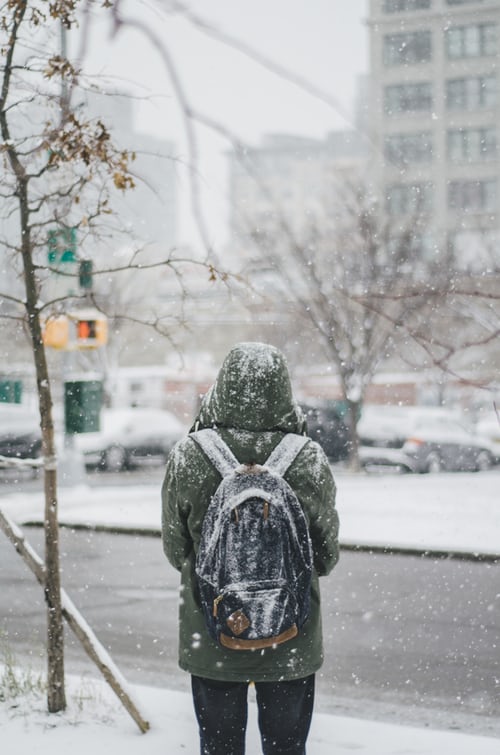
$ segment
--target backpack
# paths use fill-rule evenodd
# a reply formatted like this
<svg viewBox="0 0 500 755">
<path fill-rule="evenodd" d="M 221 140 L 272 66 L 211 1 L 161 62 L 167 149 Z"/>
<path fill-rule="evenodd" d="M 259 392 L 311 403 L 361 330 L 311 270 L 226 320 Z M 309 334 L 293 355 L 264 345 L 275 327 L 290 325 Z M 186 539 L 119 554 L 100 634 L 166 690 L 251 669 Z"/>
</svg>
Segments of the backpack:
<svg viewBox="0 0 500 755">
<path fill-rule="evenodd" d="M 263 466 L 255 464 L 241 465 L 217 432 L 208 428 L 190 434 L 221 475 L 222 479 L 205 513 L 195 567 L 202 608 L 209 633 L 223 647 L 236 650 L 253 650 L 276 646 L 296 636 L 308 617 L 313 563 L 311 542 L 306 518 L 296 495 L 283 476 L 309 438 L 294 434 L 286 434 Z"/>
</svg>

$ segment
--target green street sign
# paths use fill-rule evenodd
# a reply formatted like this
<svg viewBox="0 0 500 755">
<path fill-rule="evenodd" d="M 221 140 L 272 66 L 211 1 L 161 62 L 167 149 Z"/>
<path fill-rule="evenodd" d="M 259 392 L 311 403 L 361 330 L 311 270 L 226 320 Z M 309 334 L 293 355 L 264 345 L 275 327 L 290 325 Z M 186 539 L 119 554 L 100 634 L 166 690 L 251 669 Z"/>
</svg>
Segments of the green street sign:
<svg viewBox="0 0 500 755">
<path fill-rule="evenodd" d="M 48 261 L 49 265 L 57 266 L 57 265 L 76 262 L 77 240 L 77 229 L 73 227 L 67 228 L 54 229 L 48 232 L 48 237 L 47 241 L 48 247 Z"/>
</svg>

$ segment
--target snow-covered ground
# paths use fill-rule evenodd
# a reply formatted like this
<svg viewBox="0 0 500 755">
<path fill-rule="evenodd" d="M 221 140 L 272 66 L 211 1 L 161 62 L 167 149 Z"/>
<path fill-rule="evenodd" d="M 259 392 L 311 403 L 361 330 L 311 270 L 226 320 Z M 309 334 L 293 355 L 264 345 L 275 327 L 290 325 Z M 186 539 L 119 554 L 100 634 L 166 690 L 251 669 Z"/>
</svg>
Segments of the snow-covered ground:
<svg viewBox="0 0 500 755">
<path fill-rule="evenodd" d="M 8 702 L 0 704 L 0 733 L 4 755 L 110 755 L 195 755 L 199 750 L 197 731 L 190 696 L 185 693 L 141 687 L 135 687 L 136 696 L 151 726 L 150 731 L 143 735 L 101 682 L 72 678 L 69 685 L 70 689 L 68 710 L 63 714 L 51 715 L 46 713 L 44 697 L 40 695 L 16 702 L 14 707 Z M 497 739 L 447 732 L 398 726 L 318 713 L 314 715 L 307 749 L 308 755 L 350 755 L 354 752 L 370 755 L 442 755 L 447 752 L 456 755 L 498 755 L 499 743 Z M 260 752 L 255 705 L 252 701 L 247 736 L 247 755 L 256 755 Z"/>
<path fill-rule="evenodd" d="M 371 475 L 363 476 L 338 475 L 338 506 L 341 519 L 341 541 L 346 545 L 373 546 L 470 554 L 500 555 L 500 470 L 485 473 L 426 476 Z M 141 754 L 148 755 L 194 753 L 198 751 L 196 727 L 189 696 L 177 691 L 135 687 L 134 694 L 142 712 L 151 723 L 151 731 L 143 736 L 112 694 L 101 682 L 71 678 L 70 704 L 66 713 L 54 716 L 46 713 L 44 696 L 5 701 L 0 704 L 0 733 L 3 751 L 11 755 L 24 755 L 29 752 L 39 755 L 85 755 L 90 751 L 95 755 L 118 751 L 123 755 Z M 438 755 L 451 750 L 456 755 L 497 755 L 500 746 L 499 739 L 474 736 L 456 732 L 414 728 L 317 713 L 314 718 L 308 749 L 309 755 L 346 755 L 354 750 L 372 755 Z M 157 530 L 160 522 L 159 490 L 156 486 L 129 486 L 120 487 L 89 487 L 63 488 L 60 493 L 60 521 L 67 524 Z M 41 493 L 6 493 L 0 496 L 0 508 L 18 523 L 42 520 L 43 502 Z M 249 724 L 248 755 L 260 753 L 254 709 Z"/>
<path fill-rule="evenodd" d="M 341 540 L 343 544 L 500 555 L 500 470 L 487 472 L 464 474 L 417 475 L 375 474 L 358 476 L 339 473 L 337 480 L 338 492 L 338 508 L 341 520 Z M 59 516 L 61 523 L 136 529 L 160 530 L 160 492 L 156 486 L 146 485 L 138 486 L 94 487 L 82 486 L 61 488 L 59 495 Z M 19 524 L 43 520 L 43 492 L 31 493 L 20 492 L 0 495 L 0 507 Z"/>
</svg>

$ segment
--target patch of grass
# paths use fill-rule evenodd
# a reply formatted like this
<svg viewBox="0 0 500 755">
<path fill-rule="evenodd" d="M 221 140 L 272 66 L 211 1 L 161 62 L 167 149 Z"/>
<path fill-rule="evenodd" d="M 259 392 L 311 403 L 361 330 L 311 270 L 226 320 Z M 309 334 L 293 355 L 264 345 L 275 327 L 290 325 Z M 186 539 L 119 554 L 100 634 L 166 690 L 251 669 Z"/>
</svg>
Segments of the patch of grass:
<svg viewBox="0 0 500 755">
<path fill-rule="evenodd" d="M 5 704 L 10 717 L 26 717 L 41 716 L 46 726 L 54 726 L 57 722 L 69 725 L 81 725 L 91 713 L 92 721 L 107 725 L 114 723 L 116 712 L 121 709 L 119 703 L 105 694 L 105 687 L 95 679 L 83 676 L 67 678 L 67 694 L 68 706 L 63 716 L 55 717 L 48 723 L 46 706 L 47 684 L 46 675 L 41 670 L 36 671 L 24 661 L 17 659 L 8 642 L 8 637 L 0 632 L 0 705 Z"/>
<path fill-rule="evenodd" d="M 32 693 L 40 694 L 46 692 L 46 682 L 41 673 L 37 673 L 30 667 L 22 667 L 18 664 L 14 655 L 4 638 L 0 637 L 0 702 L 12 701 Z"/>
</svg>

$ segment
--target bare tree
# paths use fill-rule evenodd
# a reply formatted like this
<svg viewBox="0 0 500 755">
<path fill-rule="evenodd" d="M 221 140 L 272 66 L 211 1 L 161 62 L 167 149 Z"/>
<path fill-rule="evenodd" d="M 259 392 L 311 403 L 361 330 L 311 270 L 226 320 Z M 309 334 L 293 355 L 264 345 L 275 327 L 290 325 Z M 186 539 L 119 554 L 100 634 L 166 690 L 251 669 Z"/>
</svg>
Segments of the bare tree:
<svg viewBox="0 0 500 755">
<path fill-rule="evenodd" d="M 377 371 L 402 337 L 412 338 L 423 332 L 422 319 L 429 312 L 437 290 L 449 287 L 446 268 L 425 257 L 416 245 L 416 229 L 425 222 L 425 215 L 416 207 L 412 217 L 399 221 L 388 215 L 364 180 L 349 180 L 345 177 L 328 212 L 315 216 L 310 213 L 305 225 L 293 228 L 283 211 L 271 210 L 267 221 L 251 234 L 265 265 L 273 272 L 281 296 L 274 295 L 273 301 L 284 301 L 291 312 L 298 313 L 310 323 L 321 342 L 338 378 L 350 434 L 350 462 L 353 469 L 359 469 L 357 425 L 366 391 Z"/>
<path fill-rule="evenodd" d="M 116 234 L 119 219 L 112 215 L 113 195 L 133 189 L 135 184 L 131 169 L 134 153 L 114 145 L 110 131 L 99 117 L 93 118 L 72 107 L 72 95 L 85 85 L 82 71 L 68 58 L 64 36 L 77 25 L 77 14 L 83 11 L 83 48 L 87 30 L 86 13 L 94 0 L 7 0 L 0 5 L 0 122 L 2 178 L 0 215 L 2 222 L 0 250 L 14 274 L 9 281 L 9 288 L 0 292 L 3 308 L 0 314 L 22 319 L 29 335 L 35 370 L 41 428 L 45 503 L 45 563 L 44 586 L 47 609 L 48 708 L 53 713 L 65 709 L 64 650 L 59 559 L 57 460 L 53 413 L 53 389 L 43 337 L 44 321 L 68 307 L 67 291 L 57 292 L 48 283 L 55 272 L 61 280 L 78 277 L 78 256 L 73 240 L 77 230 L 84 242 L 107 224 L 107 233 Z M 169 268 L 176 277 L 181 260 L 171 251 L 146 261 L 133 252 L 112 266 L 105 259 L 97 260 L 95 275 L 104 280 L 122 274 L 140 274 L 149 269 Z M 143 313 L 128 312 L 128 317 L 149 325 L 168 336 L 168 320 L 163 313 Z M 104 311 L 106 302 L 99 294 L 83 293 L 77 287 L 70 297 L 71 304 L 90 303 Z M 76 264 L 68 266 L 60 264 L 60 253 L 66 254 L 69 245 Z M 206 264 L 208 279 L 216 279 L 215 268 Z M 110 8 L 114 5 L 106 0 L 95 4 Z"/>
<path fill-rule="evenodd" d="M 45 502 L 45 595 L 48 612 L 47 648 L 48 652 L 48 707 L 51 713 L 65 709 L 64 652 L 60 583 L 58 537 L 57 463 L 54 431 L 52 391 L 42 333 L 42 321 L 48 305 L 42 298 L 42 287 L 47 267 L 47 235 L 50 230 L 57 234 L 69 234 L 72 228 L 91 226 L 108 207 L 109 184 L 123 190 L 134 186 L 129 170 L 130 153 L 116 149 L 106 128 L 99 120 L 89 121 L 76 116 L 69 107 L 68 90 L 75 84 L 78 72 L 60 52 L 60 30 L 69 30 L 76 22 L 77 1 L 31 2 L 24 0 L 8 1 L 1 6 L 2 63 L 0 86 L 0 130 L 2 141 L 0 148 L 4 175 L 2 186 L 2 214 L 6 231 L 2 245 L 13 261 L 13 265 L 22 275 L 24 294 L 17 296 L 2 291 L 3 298 L 24 309 L 24 316 L 31 340 L 36 376 L 42 438 Z"/>
</svg>

